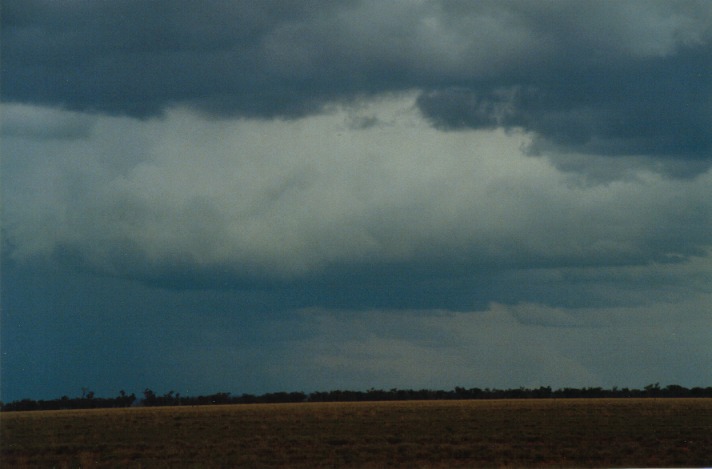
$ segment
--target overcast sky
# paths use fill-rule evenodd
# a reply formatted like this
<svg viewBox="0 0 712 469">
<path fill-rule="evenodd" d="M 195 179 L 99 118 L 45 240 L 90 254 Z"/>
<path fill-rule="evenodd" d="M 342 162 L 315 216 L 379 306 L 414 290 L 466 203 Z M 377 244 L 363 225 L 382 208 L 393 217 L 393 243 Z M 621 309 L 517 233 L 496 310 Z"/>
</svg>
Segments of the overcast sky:
<svg viewBox="0 0 712 469">
<path fill-rule="evenodd" d="M 104 396 L 144 390 L 190 394 L 389 388 L 644 386 L 651 383 L 707 386 L 712 382 L 712 12 L 709 1 L 461 1 L 457 0 L 329 1 L 95 1 L 5 0 L 0 24 L 2 101 L 2 261 L 1 400 L 77 396 L 85 386 Z"/>
</svg>

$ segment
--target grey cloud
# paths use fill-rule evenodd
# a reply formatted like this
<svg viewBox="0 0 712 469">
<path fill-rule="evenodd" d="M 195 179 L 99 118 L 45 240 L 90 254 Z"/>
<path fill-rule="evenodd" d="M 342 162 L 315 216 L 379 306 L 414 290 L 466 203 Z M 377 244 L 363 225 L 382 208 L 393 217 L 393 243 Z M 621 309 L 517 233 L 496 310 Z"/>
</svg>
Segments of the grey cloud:
<svg viewBox="0 0 712 469">
<path fill-rule="evenodd" d="M 627 1 L 619 2 L 467 2 L 448 0 L 411 3 L 389 2 L 328 2 L 318 1 L 278 2 L 104 2 L 61 4 L 44 1 L 6 1 L 2 18 L 3 100 L 63 106 L 72 109 L 145 116 L 160 114 L 171 106 L 188 104 L 211 114 L 269 117 L 302 115 L 322 111 L 326 104 L 384 92 L 417 89 L 423 91 L 418 106 L 437 126 L 444 128 L 521 127 L 538 133 L 541 139 L 531 150 L 553 149 L 589 153 L 671 155 L 689 158 L 709 158 L 712 145 L 709 129 L 712 125 L 712 86 L 709 79 L 712 7 L 706 2 Z"/>
<path fill-rule="evenodd" d="M 614 310 L 594 309 L 584 312 L 526 303 L 512 306 L 495 304 L 478 311 L 457 312 L 425 311 L 361 311 L 359 315 L 348 311 L 310 311 L 302 313 L 309 322 L 314 335 L 292 345 L 305 360 L 305 365 L 319 381 L 338 376 L 345 380 L 356 375 L 362 383 L 383 383 L 395 387 L 423 386 L 437 388 L 437 383 L 454 381 L 470 387 L 483 382 L 505 387 L 511 385 L 511 376 L 520 381 L 517 385 L 534 386 L 538 385 L 567 386 L 571 383 L 596 383 L 601 386 L 629 386 L 650 381 L 658 375 L 670 381 L 695 382 L 712 357 L 699 346 L 705 341 L 701 329 L 709 326 L 710 321 L 706 314 L 710 295 L 696 295 L 674 305 L 662 302 L 652 306 L 624 308 Z"/>
<path fill-rule="evenodd" d="M 173 389 L 187 395 L 220 391 L 259 393 L 281 390 L 300 390 L 445 387 L 594 386 L 640 387 L 655 381 L 691 386 L 706 385 L 706 372 L 712 365 L 709 343 L 711 294 L 710 258 L 696 260 L 694 265 L 658 265 L 656 275 L 672 277 L 679 290 L 672 297 L 661 294 L 660 284 L 643 275 L 640 295 L 653 293 L 646 303 L 621 307 L 549 307 L 550 298 L 540 294 L 535 301 L 440 310 L 354 307 L 354 303 L 335 309 L 329 306 L 294 310 L 273 291 L 156 289 L 134 282 L 28 264 L 17 266 L 3 257 L 2 295 L 3 399 L 14 400 L 31 395 L 46 398 L 78 392 L 77 386 L 88 382 L 99 395 L 110 395 L 120 389 L 139 393 L 146 387 L 160 391 Z M 556 275 L 558 271 L 536 272 L 501 287 L 516 290 L 522 282 L 540 280 L 540 291 L 548 275 Z M 558 292 L 576 286 L 590 288 L 581 278 L 562 282 L 553 278 L 549 288 Z M 626 288 L 626 280 L 620 275 L 603 294 L 614 295 Z M 622 273 L 639 279 L 643 268 Z M 611 280 L 611 272 L 598 272 L 604 282 Z"/>
<path fill-rule="evenodd" d="M 89 137 L 94 127 L 95 119 L 88 115 L 80 113 L 69 113 L 57 111 L 40 110 L 31 106 L 5 104 L 3 108 L 0 124 L 0 132 L 5 137 L 20 137 L 32 140 L 50 140 L 54 139 L 65 140 L 83 139 Z"/>
</svg>

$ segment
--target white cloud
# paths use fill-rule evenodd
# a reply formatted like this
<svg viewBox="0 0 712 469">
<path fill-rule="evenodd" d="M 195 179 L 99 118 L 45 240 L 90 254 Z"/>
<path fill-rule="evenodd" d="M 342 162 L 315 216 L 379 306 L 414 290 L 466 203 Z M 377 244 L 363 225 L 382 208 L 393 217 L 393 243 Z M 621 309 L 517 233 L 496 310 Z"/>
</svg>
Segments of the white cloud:
<svg viewBox="0 0 712 469">
<path fill-rule="evenodd" d="M 160 267 L 169 263 L 290 277 L 318 271 L 328 266 L 384 262 L 549 265 L 635 263 L 696 252 L 709 245 L 712 186 L 710 172 L 691 180 L 670 180 L 644 169 L 604 184 L 583 185 L 542 158 L 525 157 L 528 134 L 497 131 L 439 132 L 428 125 L 413 107 L 413 95 L 399 95 L 336 109 L 327 114 L 289 121 L 208 120 L 179 109 L 162 120 L 144 121 L 99 117 L 92 135 L 78 144 L 74 142 L 3 142 L 12 156 L 4 160 L 5 232 L 17 258 L 51 255 L 56 249 L 70 249 L 92 265 L 109 272 L 131 275 L 132 261 Z M 352 123 L 360 117 L 376 124 L 354 129 Z"/>
</svg>

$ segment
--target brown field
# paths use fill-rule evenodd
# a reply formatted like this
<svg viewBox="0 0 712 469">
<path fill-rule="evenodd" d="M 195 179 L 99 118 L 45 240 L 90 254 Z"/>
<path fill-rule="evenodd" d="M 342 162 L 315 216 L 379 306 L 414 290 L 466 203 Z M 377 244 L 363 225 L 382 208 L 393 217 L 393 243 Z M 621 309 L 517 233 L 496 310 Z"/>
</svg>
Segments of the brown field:
<svg viewBox="0 0 712 469">
<path fill-rule="evenodd" d="M 112 409 L 65 411 L 12 412 L 0 414 L 2 467 L 309 467 L 514 467 L 561 466 L 565 467 L 676 466 L 712 466 L 712 399 L 583 399 L 563 400 L 433 401 L 240 405 L 224 406 Z"/>
</svg>

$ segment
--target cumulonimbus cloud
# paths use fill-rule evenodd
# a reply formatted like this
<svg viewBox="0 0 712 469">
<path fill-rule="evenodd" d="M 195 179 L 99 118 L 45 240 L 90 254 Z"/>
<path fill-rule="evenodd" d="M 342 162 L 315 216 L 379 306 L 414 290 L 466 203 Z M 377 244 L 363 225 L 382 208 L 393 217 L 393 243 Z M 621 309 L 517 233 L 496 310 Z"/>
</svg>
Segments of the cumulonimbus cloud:
<svg viewBox="0 0 712 469">
<path fill-rule="evenodd" d="M 470 130 L 454 134 L 433 129 L 415 109 L 415 95 L 408 94 L 297 120 L 239 121 L 204 120 L 190 111 L 171 111 L 166 118 L 143 122 L 121 118 L 97 117 L 92 136 L 82 141 L 33 141 L 19 134 L 3 142 L 13 157 L 4 161 L 4 235 L 16 259 L 64 256 L 107 273 L 138 277 L 183 272 L 215 271 L 246 278 L 296 279 L 331 272 L 367 271 L 469 271 L 496 266 L 513 268 L 641 264 L 654 261 L 669 262 L 704 253 L 710 243 L 711 204 L 709 172 L 689 180 L 670 179 L 642 169 L 632 177 L 587 185 L 556 169 L 547 159 L 525 156 L 531 134 Z M 353 123 L 365 120 L 372 124 L 353 128 Z M 127 140 L 141 145 L 122 145 Z"/>
</svg>

